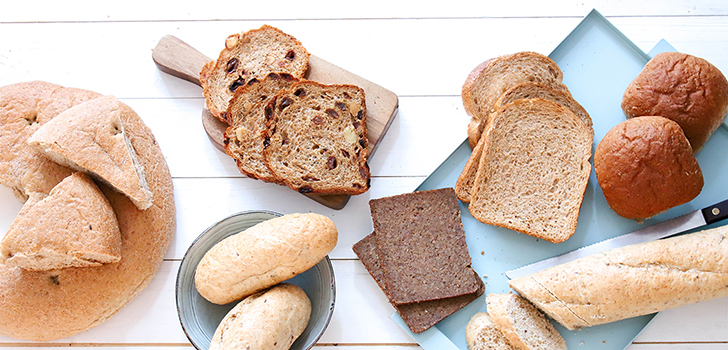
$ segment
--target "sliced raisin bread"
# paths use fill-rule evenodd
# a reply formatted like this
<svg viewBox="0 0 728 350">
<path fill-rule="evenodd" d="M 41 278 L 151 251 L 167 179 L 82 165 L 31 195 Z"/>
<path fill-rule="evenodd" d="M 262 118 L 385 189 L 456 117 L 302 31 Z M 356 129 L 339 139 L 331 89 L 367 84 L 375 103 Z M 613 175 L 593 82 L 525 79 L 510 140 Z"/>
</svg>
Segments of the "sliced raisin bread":
<svg viewBox="0 0 728 350">
<path fill-rule="evenodd" d="M 364 89 L 350 85 L 326 85 L 311 81 L 302 81 L 293 85 L 290 89 L 282 90 L 270 101 L 265 110 L 267 128 L 264 135 L 264 149 L 263 154 L 266 165 L 274 176 L 280 179 L 291 188 L 302 193 L 356 194 L 360 194 L 368 190 L 370 183 L 370 174 L 367 162 L 368 156 L 368 144 L 366 124 L 366 108 Z"/>
<path fill-rule="evenodd" d="M 227 154 L 235 159 L 239 171 L 249 177 L 269 182 L 279 182 L 264 164 L 263 155 L 263 134 L 266 128 L 264 111 L 266 106 L 276 93 L 283 89 L 288 88 L 299 80 L 287 73 L 271 73 L 261 81 L 249 84 L 237 89 L 230 103 L 227 113 L 227 119 L 230 125 L 225 131 L 223 143 Z"/>
<path fill-rule="evenodd" d="M 581 205 L 591 170 L 590 162 L 593 136 L 591 130 L 574 113 L 552 101 L 537 98 L 517 100 L 504 106 L 499 112 L 492 114 L 482 137 L 484 145 L 471 195 L 469 209 L 474 218 L 484 223 L 504 227 L 555 243 L 562 242 L 572 236 L 575 231 Z"/>
<path fill-rule="evenodd" d="M 519 84 L 508 89 L 494 104 L 494 110 L 498 110 L 509 103 L 519 99 L 541 98 L 553 101 L 571 111 L 585 123 L 593 136 L 592 120 L 588 113 L 571 95 L 568 91 L 554 89 L 546 85 L 528 82 Z M 470 202 L 472 184 L 474 183 L 483 146 L 479 140 L 456 183 L 455 189 L 459 199 L 465 202 Z M 486 123 L 479 123 L 484 127 Z M 482 133 L 482 129 L 477 132 Z"/>
<path fill-rule="evenodd" d="M 463 86 L 461 95 L 465 112 L 472 117 L 471 124 L 468 128 L 468 135 L 471 147 L 475 147 L 480 136 L 479 130 L 483 128 L 480 124 L 487 122 L 488 116 L 494 112 L 494 106 L 496 101 L 506 90 L 515 85 L 526 82 L 535 82 L 550 86 L 556 89 L 567 90 L 566 86 L 561 83 L 563 75 L 556 63 L 548 57 L 534 52 L 521 52 L 513 54 L 506 55 L 491 59 L 480 64 L 469 74 Z"/>
<path fill-rule="evenodd" d="M 227 122 L 226 114 L 228 103 L 236 89 L 253 81 L 261 80 L 271 72 L 278 72 L 287 73 L 297 78 L 302 78 L 308 68 L 308 64 L 310 55 L 300 42 L 293 37 L 272 26 L 264 25 L 261 28 L 229 36 L 225 42 L 225 47 L 221 52 L 216 62 L 212 61 L 205 65 L 200 74 L 200 79 L 207 106 L 211 113 L 222 121 Z"/>
<path fill-rule="evenodd" d="M 515 348 L 523 350 L 567 350 L 566 342 L 554 327 L 536 307 L 524 299 L 512 293 L 507 294 L 488 294 L 486 299 L 488 312 L 494 324 L 503 334 Z"/>
</svg>

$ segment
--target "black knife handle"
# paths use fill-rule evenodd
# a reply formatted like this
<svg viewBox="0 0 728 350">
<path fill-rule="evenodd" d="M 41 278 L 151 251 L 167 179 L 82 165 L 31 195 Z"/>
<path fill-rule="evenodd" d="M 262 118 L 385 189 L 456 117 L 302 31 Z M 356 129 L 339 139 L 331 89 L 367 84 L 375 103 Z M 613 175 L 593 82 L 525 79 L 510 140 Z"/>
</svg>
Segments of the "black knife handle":
<svg viewBox="0 0 728 350">
<path fill-rule="evenodd" d="M 723 201 L 715 204 L 704 208 L 701 210 L 707 224 L 711 224 L 728 218 L 728 199 Z"/>
</svg>

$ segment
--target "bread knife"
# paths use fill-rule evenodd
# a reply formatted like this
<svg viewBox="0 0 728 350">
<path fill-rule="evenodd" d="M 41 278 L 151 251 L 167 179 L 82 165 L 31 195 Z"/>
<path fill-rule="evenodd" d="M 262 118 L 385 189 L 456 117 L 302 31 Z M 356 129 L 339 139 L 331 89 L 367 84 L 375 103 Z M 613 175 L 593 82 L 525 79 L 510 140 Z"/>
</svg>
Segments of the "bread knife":
<svg viewBox="0 0 728 350">
<path fill-rule="evenodd" d="M 728 218 L 728 199 L 715 204 L 651 226 L 590 245 L 550 258 L 543 260 L 512 270 L 506 271 L 505 274 L 510 280 L 527 275 L 558 265 L 597 253 L 616 248 L 655 240 L 667 237 L 721 221 Z"/>
</svg>

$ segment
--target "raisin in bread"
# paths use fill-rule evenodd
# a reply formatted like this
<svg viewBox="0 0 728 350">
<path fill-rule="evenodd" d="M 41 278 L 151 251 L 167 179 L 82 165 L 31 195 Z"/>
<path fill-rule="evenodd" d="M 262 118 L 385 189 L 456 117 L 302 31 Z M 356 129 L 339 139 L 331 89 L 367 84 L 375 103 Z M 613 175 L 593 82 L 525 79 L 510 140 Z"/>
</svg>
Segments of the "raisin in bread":
<svg viewBox="0 0 728 350">
<path fill-rule="evenodd" d="M 229 36 L 225 42 L 225 47 L 221 52 L 217 60 L 207 63 L 203 68 L 200 74 L 200 79 L 207 106 L 211 113 L 222 121 L 227 123 L 226 113 L 229 101 L 236 89 L 242 86 L 262 79 L 271 72 L 281 72 L 290 74 L 298 78 L 302 78 L 307 69 L 310 55 L 300 42 L 293 37 L 272 26 L 264 25 L 261 28 Z"/>
<path fill-rule="evenodd" d="M 553 88 L 568 91 L 565 85 L 561 84 L 563 74 L 555 62 L 548 57 L 534 52 L 521 52 L 513 54 L 506 55 L 491 59 L 477 66 L 467 77 L 462 89 L 462 101 L 466 113 L 472 117 L 468 130 L 468 135 L 471 147 L 475 147 L 480 136 L 480 132 L 489 115 L 494 112 L 494 105 L 496 101 L 506 90 L 515 85 L 526 82 L 534 82 L 547 85 Z"/>
<path fill-rule="evenodd" d="M 240 172 L 249 177 L 269 182 L 279 182 L 264 164 L 263 155 L 263 133 L 266 129 L 264 112 L 265 107 L 277 92 L 294 84 L 298 79 L 286 73 L 271 73 L 259 82 L 248 84 L 236 90 L 227 111 L 227 119 L 230 125 L 225 132 L 223 141 L 226 153 L 234 159 Z"/>
<path fill-rule="evenodd" d="M 263 154 L 266 165 L 274 176 L 280 179 L 291 188 L 302 193 L 357 194 L 365 193 L 370 185 L 370 174 L 367 162 L 368 156 L 368 144 L 366 124 L 366 108 L 364 89 L 351 85 L 327 85 L 311 81 L 302 81 L 293 85 L 290 89 L 282 90 L 270 101 L 265 110 L 267 128 L 264 135 L 264 149 Z"/>
</svg>

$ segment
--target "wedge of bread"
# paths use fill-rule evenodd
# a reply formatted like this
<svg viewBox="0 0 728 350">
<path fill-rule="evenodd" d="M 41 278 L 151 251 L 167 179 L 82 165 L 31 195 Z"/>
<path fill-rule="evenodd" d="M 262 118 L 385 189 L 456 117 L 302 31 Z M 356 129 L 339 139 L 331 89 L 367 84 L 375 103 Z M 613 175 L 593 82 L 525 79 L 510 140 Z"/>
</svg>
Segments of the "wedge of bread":
<svg viewBox="0 0 728 350">
<path fill-rule="evenodd" d="M 298 78 L 302 78 L 307 70 L 310 55 L 300 42 L 293 37 L 272 26 L 264 25 L 261 28 L 231 35 L 225 40 L 225 48 L 221 51 L 217 60 L 207 63 L 200 72 L 200 79 L 207 107 L 212 114 L 227 123 L 226 111 L 228 107 L 228 103 L 236 90 L 240 87 L 262 79 L 272 72 L 287 73 Z"/>
<path fill-rule="evenodd" d="M 468 323 L 465 331 L 466 341 L 469 350 L 517 350 L 504 335 L 502 331 L 496 327 L 489 315 L 485 312 L 481 312 L 474 315 Z"/>
<path fill-rule="evenodd" d="M 127 196 L 138 208 L 143 210 L 152 206 L 152 195 L 147 184 L 144 167 L 139 163 L 135 149 L 124 128 L 124 120 L 135 114 L 133 110 L 119 101 L 113 96 L 104 96 L 83 103 L 68 109 L 40 127 L 27 141 L 29 145 L 58 163 L 89 174 L 111 186 Z"/>
<path fill-rule="evenodd" d="M 529 82 L 519 84 L 510 88 L 502 95 L 497 99 L 494 105 L 494 110 L 497 111 L 507 104 L 519 99 L 542 98 L 552 101 L 570 110 L 582 120 L 587 126 L 593 136 L 592 120 L 588 113 L 571 95 L 568 91 L 555 89 L 543 84 Z M 459 199 L 465 202 L 470 202 L 471 189 L 475 179 L 483 146 L 478 142 L 456 183 L 455 189 Z M 478 123 L 479 126 L 485 126 L 485 123 Z M 482 129 L 477 131 L 479 135 L 482 131 Z"/>
<path fill-rule="evenodd" d="M 483 134 L 484 144 L 471 196 L 469 209 L 474 218 L 484 223 L 504 227 L 555 243 L 562 242 L 572 236 L 575 231 L 581 205 L 591 169 L 590 162 L 593 136 L 591 130 L 574 113 L 552 101 L 538 98 L 517 100 L 504 106 L 499 112 L 492 115 Z"/>
<path fill-rule="evenodd" d="M 522 350 L 554 350 L 567 349 L 565 340 L 537 308 L 524 299 L 512 293 L 506 294 L 488 294 L 486 298 L 488 312 L 495 325 L 516 348 Z"/>
<path fill-rule="evenodd" d="M 288 88 L 299 80 L 287 73 L 271 73 L 259 82 L 254 82 L 238 89 L 231 100 L 227 113 L 227 119 L 230 126 L 225 130 L 223 142 L 226 153 L 234 159 L 240 172 L 249 177 L 269 182 L 280 182 L 265 165 L 263 157 L 263 137 L 266 127 L 264 110 L 266 106 L 276 93 L 283 89 Z"/>
<path fill-rule="evenodd" d="M 366 124 L 366 106 L 364 90 L 352 85 L 327 85 L 311 81 L 302 81 L 278 93 L 265 108 L 266 124 L 263 155 L 265 164 L 274 176 L 293 189 L 303 193 L 358 194 L 366 192 L 370 186 L 370 175 L 368 163 L 368 144 Z"/>
<path fill-rule="evenodd" d="M 473 118 L 468 129 L 468 136 L 471 147 L 474 148 L 480 136 L 480 131 L 484 127 L 479 124 L 486 123 L 489 115 L 495 111 L 494 106 L 496 101 L 506 90 L 515 85 L 526 82 L 534 82 L 547 85 L 553 88 L 569 91 L 565 85 L 561 84 L 563 74 L 555 62 L 548 57 L 534 52 L 521 52 L 513 54 L 506 55 L 488 60 L 479 65 L 469 74 L 462 88 L 461 95 L 465 112 Z"/>
<path fill-rule="evenodd" d="M 32 271 L 46 271 L 72 267 L 85 267 L 117 262 L 121 259 L 121 236 L 115 213 L 109 202 L 92 180 L 79 171 L 61 181 L 48 195 L 36 192 L 31 194 L 0 244 L 0 258 L 7 266 L 18 267 Z"/>
</svg>

